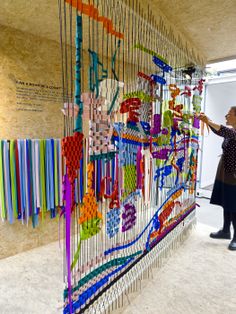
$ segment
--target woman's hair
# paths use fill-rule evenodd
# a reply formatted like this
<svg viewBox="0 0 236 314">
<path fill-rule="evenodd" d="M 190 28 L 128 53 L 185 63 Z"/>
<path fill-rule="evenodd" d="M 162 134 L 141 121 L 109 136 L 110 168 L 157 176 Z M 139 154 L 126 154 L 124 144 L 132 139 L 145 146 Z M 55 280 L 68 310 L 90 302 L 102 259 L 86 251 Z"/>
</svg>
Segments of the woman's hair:
<svg viewBox="0 0 236 314">
<path fill-rule="evenodd" d="M 232 106 L 231 108 L 234 112 L 234 115 L 236 115 L 236 106 Z"/>
</svg>

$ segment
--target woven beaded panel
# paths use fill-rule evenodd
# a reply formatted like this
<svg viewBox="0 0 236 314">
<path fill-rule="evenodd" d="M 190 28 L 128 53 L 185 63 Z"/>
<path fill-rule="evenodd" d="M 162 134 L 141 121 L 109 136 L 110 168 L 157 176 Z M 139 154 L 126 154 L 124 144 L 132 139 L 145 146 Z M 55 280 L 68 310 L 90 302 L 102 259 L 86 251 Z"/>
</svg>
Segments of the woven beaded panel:
<svg viewBox="0 0 236 314">
<path fill-rule="evenodd" d="M 136 268 L 137 265 L 150 265 L 149 260 L 158 258 L 158 248 L 167 246 L 166 236 L 171 242 L 171 237 L 181 232 L 181 221 L 192 221 L 195 205 L 195 193 L 199 129 L 199 122 L 196 115 L 201 107 L 203 85 L 201 64 L 194 52 L 186 50 L 165 26 L 162 20 L 157 21 L 150 10 L 143 11 L 138 0 L 125 1 L 115 0 L 93 0 L 88 2 L 79 0 L 59 0 L 59 10 L 61 34 L 62 72 L 65 108 L 73 107 L 65 112 L 65 137 L 62 141 L 62 153 L 65 165 L 64 194 L 64 205 L 62 212 L 65 228 L 65 255 L 64 272 L 65 276 L 64 307 L 63 313 L 102 313 L 116 306 L 122 295 L 128 291 L 130 286 L 141 277 L 145 267 Z M 184 75 L 187 64 L 194 64 L 195 70 L 188 80 Z"/>
</svg>

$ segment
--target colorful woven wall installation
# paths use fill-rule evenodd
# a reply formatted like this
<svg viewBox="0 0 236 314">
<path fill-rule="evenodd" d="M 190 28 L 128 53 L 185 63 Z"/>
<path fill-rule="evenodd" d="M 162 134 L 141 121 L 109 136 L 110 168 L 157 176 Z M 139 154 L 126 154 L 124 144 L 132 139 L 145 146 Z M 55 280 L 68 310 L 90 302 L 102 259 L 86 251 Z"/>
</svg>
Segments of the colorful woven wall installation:
<svg viewBox="0 0 236 314">
<path fill-rule="evenodd" d="M 66 143 L 71 137 L 80 137 L 80 144 L 73 150 L 73 143 L 67 155 L 63 153 L 65 165 L 65 192 L 64 213 L 65 229 L 65 271 L 64 314 L 73 313 L 101 313 L 109 310 L 138 279 L 153 260 L 157 259 L 160 248 L 167 248 L 169 242 L 184 230 L 188 220 L 190 225 L 194 221 L 196 175 L 199 131 L 199 123 L 196 114 L 200 111 L 203 87 L 201 61 L 194 51 L 186 49 L 165 26 L 161 19 L 158 24 L 150 10 L 144 11 L 138 1 L 102 0 L 85 1 L 77 0 L 59 0 L 59 10 L 61 34 L 62 65 L 62 77 L 64 84 L 64 103 L 70 104 L 74 100 L 73 114 L 65 111 L 65 137 L 61 142 Z M 192 79 L 186 79 L 182 70 L 190 63 L 197 67 Z M 71 178 L 71 164 L 68 160 L 75 158 L 75 150 L 77 163 Z M 89 121 L 87 121 L 84 112 L 85 108 L 89 108 Z"/>
</svg>

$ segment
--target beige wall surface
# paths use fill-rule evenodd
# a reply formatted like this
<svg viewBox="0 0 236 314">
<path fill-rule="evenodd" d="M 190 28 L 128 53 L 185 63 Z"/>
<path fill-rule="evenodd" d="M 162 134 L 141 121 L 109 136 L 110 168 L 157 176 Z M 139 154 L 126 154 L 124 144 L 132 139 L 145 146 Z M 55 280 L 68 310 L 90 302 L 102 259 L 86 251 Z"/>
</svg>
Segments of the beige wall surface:
<svg viewBox="0 0 236 314">
<path fill-rule="evenodd" d="M 61 138 L 63 135 L 63 116 L 61 112 L 62 104 L 60 45 L 53 41 L 37 37 L 30 34 L 6 27 L 0 25 L 0 139 L 39 138 Z M 39 226 L 34 229 L 29 221 L 29 226 L 23 225 L 17 220 L 12 226 L 7 222 L 0 222 L 0 259 L 9 256 L 49 243 L 58 239 L 58 219 L 50 219 L 49 217 L 42 222 L 40 218 Z"/>
<path fill-rule="evenodd" d="M 38 37 L 8 27 L 0 26 L 0 139 L 31 138 L 58 138 L 62 136 L 63 132 L 63 119 L 61 111 L 62 105 L 61 63 L 60 45 L 56 42 Z"/>
<path fill-rule="evenodd" d="M 54 241 L 58 241 L 59 229 L 59 223 L 57 218 L 51 219 L 48 214 L 43 223 L 40 219 L 39 227 L 33 228 L 30 221 L 28 226 L 23 224 L 22 226 L 21 221 L 17 221 L 11 225 L 7 222 L 4 223 L 0 222 L 0 259 L 20 253 L 49 243 Z M 64 223 L 61 220 L 60 227 L 61 229 L 60 234 L 61 240 L 63 237 L 63 232 L 62 228 Z"/>
<path fill-rule="evenodd" d="M 63 135 L 63 116 L 61 112 L 62 103 L 61 64 L 61 50 L 59 44 L 51 40 L 42 38 L 14 29 L 0 25 L 0 139 L 39 138 L 61 138 Z M 47 218 L 43 223 L 40 218 L 39 225 L 34 230 L 30 222 L 28 226 L 22 225 L 20 221 L 15 221 L 12 226 L 7 222 L 0 222 L 0 259 L 58 240 L 58 219 L 53 219 Z M 82 91 L 88 92 L 88 79 L 87 74 L 83 76 L 83 80 Z M 84 51 L 83 56 L 84 65 L 87 70 L 89 63 L 89 55 L 87 51 Z M 88 134 L 88 122 L 85 118 L 84 123 L 84 133 Z M 105 63 L 111 65 L 111 60 L 103 59 Z"/>
</svg>

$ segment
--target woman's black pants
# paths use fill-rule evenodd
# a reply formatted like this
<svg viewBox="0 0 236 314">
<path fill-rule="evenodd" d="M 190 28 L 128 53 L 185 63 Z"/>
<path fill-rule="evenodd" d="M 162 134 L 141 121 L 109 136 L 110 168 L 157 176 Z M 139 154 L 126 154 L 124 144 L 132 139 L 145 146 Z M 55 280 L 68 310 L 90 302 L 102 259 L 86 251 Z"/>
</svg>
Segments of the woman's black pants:
<svg viewBox="0 0 236 314">
<path fill-rule="evenodd" d="M 236 211 L 231 211 L 226 208 L 224 208 L 223 215 L 223 220 L 224 222 L 223 227 L 223 231 L 227 233 L 230 232 L 230 228 L 231 222 L 232 222 L 234 230 L 234 239 L 236 239 Z"/>
</svg>

